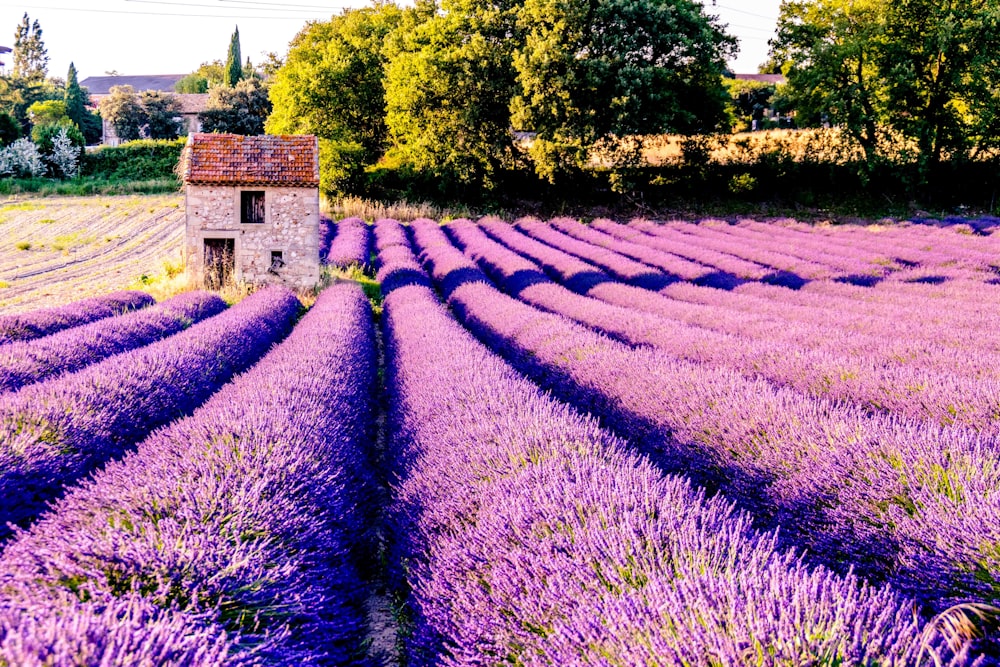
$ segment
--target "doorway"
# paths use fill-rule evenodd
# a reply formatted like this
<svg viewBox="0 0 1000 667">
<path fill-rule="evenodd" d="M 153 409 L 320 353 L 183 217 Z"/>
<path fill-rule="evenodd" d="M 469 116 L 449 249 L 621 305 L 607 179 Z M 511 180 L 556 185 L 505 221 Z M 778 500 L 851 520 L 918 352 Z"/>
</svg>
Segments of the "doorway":
<svg viewBox="0 0 1000 667">
<path fill-rule="evenodd" d="M 235 270 L 235 239 L 229 238 L 205 238 L 204 243 L 204 281 L 206 289 L 219 290 L 233 282 Z"/>
</svg>

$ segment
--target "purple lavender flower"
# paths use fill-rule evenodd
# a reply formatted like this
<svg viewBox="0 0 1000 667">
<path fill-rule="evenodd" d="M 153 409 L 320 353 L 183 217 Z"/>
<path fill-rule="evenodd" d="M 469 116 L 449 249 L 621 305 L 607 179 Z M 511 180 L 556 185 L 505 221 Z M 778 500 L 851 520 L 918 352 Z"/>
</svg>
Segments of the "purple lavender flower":
<svg viewBox="0 0 1000 667">
<path fill-rule="evenodd" d="M 0 315 L 0 345 L 16 341 L 28 340 L 48 335 L 67 328 L 77 326 L 155 304 L 155 299 L 143 292 L 133 291 L 120 291 L 71 303 L 63 306 L 41 309 L 20 314 Z"/>
</svg>

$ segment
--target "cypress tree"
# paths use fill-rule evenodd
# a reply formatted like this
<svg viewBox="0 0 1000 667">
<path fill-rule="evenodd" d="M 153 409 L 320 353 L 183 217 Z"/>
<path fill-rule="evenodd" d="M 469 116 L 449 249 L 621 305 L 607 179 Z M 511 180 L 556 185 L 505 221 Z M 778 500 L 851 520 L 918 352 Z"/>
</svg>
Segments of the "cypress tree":
<svg viewBox="0 0 1000 667">
<path fill-rule="evenodd" d="M 103 132 L 102 123 L 99 117 L 89 111 L 90 99 L 88 91 L 79 85 L 75 66 L 72 62 L 69 67 L 64 94 L 64 100 L 67 110 L 67 116 L 75 123 L 82 133 L 87 144 L 94 144 L 100 142 Z"/>
<path fill-rule="evenodd" d="M 64 94 L 64 100 L 66 104 L 67 114 L 72 121 L 76 123 L 79 127 L 83 127 L 83 119 L 86 112 L 87 97 L 78 82 L 77 71 L 73 62 L 69 65 Z"/>
<path fill-rule="evenodd" d="M 242 61 L 240 47 L 238 25 L 231 38 L 225 70 L 225 81 L 229 87 L 235 86 L 243 77 Z"/>
</svg>

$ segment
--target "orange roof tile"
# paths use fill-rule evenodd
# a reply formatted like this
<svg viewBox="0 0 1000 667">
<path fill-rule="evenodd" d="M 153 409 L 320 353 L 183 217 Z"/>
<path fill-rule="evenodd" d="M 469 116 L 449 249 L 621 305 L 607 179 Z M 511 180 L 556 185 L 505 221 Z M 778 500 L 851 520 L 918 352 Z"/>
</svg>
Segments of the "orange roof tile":
<svg viewBox="0 0 1000 667">
<path fill-rule="evenodd" d="M 195 133 L 190 135 L 182 156 L 181 170 L 185 183 L 212 185 L 264 185 L 313 187 L 319 185 L 318 141 L 314 135 L 273 135 L 245 136 L 230 134 Z"/>
</svg>

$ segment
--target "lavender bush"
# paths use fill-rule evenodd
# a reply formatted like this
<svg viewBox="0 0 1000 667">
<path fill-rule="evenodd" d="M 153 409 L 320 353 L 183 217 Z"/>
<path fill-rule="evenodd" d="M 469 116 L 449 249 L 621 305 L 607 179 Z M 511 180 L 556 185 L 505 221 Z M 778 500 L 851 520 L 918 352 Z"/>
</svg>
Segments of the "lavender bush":
<svg viewBox="0 0 1000 667">
<path fill-rule="evenodd" d="M 29 531 L 20 532 L 0 557 L 0 586 L 6 592 L 0 606 L 0 662 L 15 664 L 356 665 L 361 642 L 363 589 L 350 552 L 364 542 L 371 485 L 366 453 L 372 435 L 375 343 L 369 304 L 357 286 L 342 284 L 326 289 L 289 337 L 249 371 L 229 383 L 194 414 L 148 437 L 136 450 L 72 491 Z"/>
<path fill-rule="evenodd" d="M 938 636 L 912 613 L 911 603 L 886 588 L 877 588 L 806 565 L 796 554 L 777 550 L 775 534 L 754 532 L 747 517 L 718 495 L 708 500 L 683 478 L 666 476 L 592 421 L 552 400 L 460 329 L 425 285 L 394 279 L 393 273 L 411 274 L 417 262 L 397 242 L 386 242 L 379 254 L 379 279 L 398 286 L 388 292 L 384 307 L 390 417 L 390 447 L 399 480 L 389 515 L 410 587 L 416 626 L 410 644 L 413 664 L 723 664 L 916 664 L 923 647 L 948 664 L 973 663 L 963 651 L 952 657 Z M 490 290 L 486 278 L 456 254 L 424 249 L 437 275 L 462 274 L 452 285 L 452 295 Z M 376 224 L 376 240 L 399 238 L 402 228 L 388 220 Z"/>
<path fill-rule="evenodd" d="M 348 218 L 340 221 L 336 224 L 336 233 L 331 244 L 327 258 L 327 263 L 344 268 L 351 266 L 356 266 L 364 270 L 370 266 L 370 233 L 369 226 L 359 218 Z"/>
<path fill-rule="evenodd" d="M 102 296 L 82 300 L 58 307 L 41 309 L 19 314 L 0 315 L 0 345 L 16 341 L 30 340 L 51 334 L 67 328 L 122 314 L 128 311 L 146 307 L 155 303 L 155 299 L 143 292 L 135 291 L 119 291 Z"/>
<path fill-rule="evenodd" d="M 269 288 L 253 294 L 231 309 L 158 343 L 117 355 L 72 374 L 23 388 L 19 391 L 0 396 L 0 527 L 0 536 L 9 533 L 8 522 L 23 525 L 65 486 L 109 459 L 117 457 L 157 427 L 192 411 L 234 375 L 246 369 L 289 332 L 301 306 L 293 293 L 285 288 Z"/>
<path fill-rule="evenodd" d="M 26 385 L 77 370 L 108 357 L 161 340 L 225 309 L 227 304 L 216 295 L 203 292 L 190 292 L 178 296 L 151 307 L 116 317 L 107 318 L 34 340 L 0 346 L 0 392 L 16 390 Z"/>
<path fill-rule="evenodd" d="M 998 602 L 995 582 L 1000 581 L 1000 564 L 991 545 L 1000 542 L 991 518 L 1000 514 L 1000 466 L 995 443 L 966 430 L 933 428 L 921 423 L 870 416 L 855 407 L 817 400 L 726 370 L 683 362 L 653 349 L 628 347 L 558 316 L 539 311 L 502 294 L 480 279 L 446 291 L 454 313 L 480 338 L 559 397 L 600 416 L 668 471 L 683 472 L 710 489 L 720 489 L 753 513 L 762 527 L 781 527 L 785 542 L 807 548 L 832 567 L 846 571 L 854 567 L 870 576 L 888 580 L 940 610 L 956 602 Z M 469 259 L 448 244 L 434 243 L 424 248 L 423 257 L 438 285 L 447 285 L 451 275 L 476 269 Z M 416 225 L 417 237 L 432 230 Z"/>
</svg>

